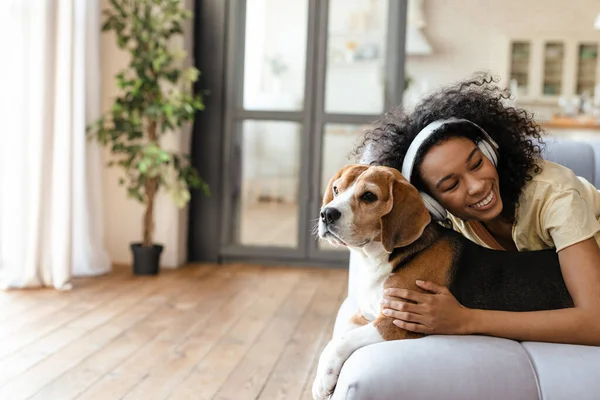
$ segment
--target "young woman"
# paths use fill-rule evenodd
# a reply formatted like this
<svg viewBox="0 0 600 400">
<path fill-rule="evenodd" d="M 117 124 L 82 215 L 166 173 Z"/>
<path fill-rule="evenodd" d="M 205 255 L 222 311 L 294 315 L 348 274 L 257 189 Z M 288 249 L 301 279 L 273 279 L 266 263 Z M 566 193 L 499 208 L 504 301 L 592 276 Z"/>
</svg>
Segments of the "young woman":
<svg viewBox="0 0 600 400">
<path fill-rule="evenodd" d="M 508 251 L 523 251 L 553 248 L 557 250 L 563 277 L 575 304 L 575 308 L 522 313 L 469 309 L 461 306 L 447 288 L 427 281 L 416 283 L 424 292 L 390 288 L 383 303 L 385 314 L 395 319 L 394 324 L 406 330 L 430 334 L 480 334 L 521 340 L 600 345 L 600 192 L 590 183 L 574 175 L 571 170 L 540 158 L 541 129 L 525 111 L 503 105 L 510 93 L 498 88 L 492 79 L 482 76 L 441 90 L 425 99 L 409 115 L 387 116 L 368 134 L 360 150 L 367 149 L 373 163 L 397 168 L 422 192 L 434 217 L 449 223 L 467 238 L 483 246 Z"/>
</svg>

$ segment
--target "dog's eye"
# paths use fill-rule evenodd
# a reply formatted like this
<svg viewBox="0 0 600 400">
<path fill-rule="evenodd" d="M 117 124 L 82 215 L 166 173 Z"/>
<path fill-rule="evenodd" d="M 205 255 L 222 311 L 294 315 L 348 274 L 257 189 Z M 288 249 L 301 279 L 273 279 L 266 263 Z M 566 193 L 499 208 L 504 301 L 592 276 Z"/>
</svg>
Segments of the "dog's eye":
<svg viewBox="0 0 600 400">
<path fill-rule="evenodd" d="M 360 197 L 361 200 L 367 202 L 373 202 L 377 200 L 377 196 L 371 192 L 364 192 Z"/>
<path fill-rule="evenodd" d="M 333 186 L 333 191 L 336 196 L 338 194 L 338 190 L 337 186 Z"/>
</svg>

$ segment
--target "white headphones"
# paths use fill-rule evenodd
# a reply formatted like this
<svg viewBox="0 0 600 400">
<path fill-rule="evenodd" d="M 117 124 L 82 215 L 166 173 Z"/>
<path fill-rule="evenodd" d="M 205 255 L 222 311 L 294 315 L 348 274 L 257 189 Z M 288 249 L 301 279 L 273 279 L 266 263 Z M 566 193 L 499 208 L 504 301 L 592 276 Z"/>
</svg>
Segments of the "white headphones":
<svg viewBox="0 0 600 400">
<path fill-rule="evenodd" d="M 499 147 L 496 143 L 483 128 L 471 121 L 465 119 L 452 118 L 444 120 L 438 120 L 429 124 L 419 132 L 409 147 L 403 162 L 402 169 L 402 175 L 410 182 L 413 170 L 415 158 L 422 144 L 433 134 L 443 127 L 449 124 L 468 124 L 478 129 L 482 135 L 481 139 L 476 143 L 480 150 L 492 163 L 496 168 L 498 161 L 498 151 Z M 441 221 L 447 219 L 447 210 L 432 197 L 424 192 L 419 192 L 422 198 L 426 207 L 431 214 L 434 220 Z"/>
</svg>

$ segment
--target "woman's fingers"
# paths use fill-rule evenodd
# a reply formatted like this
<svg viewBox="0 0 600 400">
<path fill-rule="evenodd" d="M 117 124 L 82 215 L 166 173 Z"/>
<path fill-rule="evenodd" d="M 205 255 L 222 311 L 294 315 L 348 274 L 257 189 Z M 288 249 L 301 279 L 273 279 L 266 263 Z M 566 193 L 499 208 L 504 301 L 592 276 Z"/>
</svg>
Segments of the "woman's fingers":
<svg viewBox="0 0 600 400">
<path fill-rule="evenodd" d="M 390 309 L 384 309 L 382 312 L 384 315 L 395 319 L 405 321 L 405 322 L 422 323 L 422 316 L 418 314 L 407 312 L 397 311 Z"/>
<path fill-rule="evenodd" d="M 413 313 L 420 314 L 419 305 L 417 304 L 407 302 L 399 300 L 395 300 L 391 298 L 384 298 L 381 302 L 381 306 L 385 309 L 391 309 L 397 311 L 409 312 Z"/>
<path fill-rule="evenodd" d="M 438 294 L 442 294 L 449 293 L 449 291 L 447 287 L 440 285 L 430 281 L 427 281 L 417 280 L 416 283 L 419 287 L 432 293 Z"/>
<path fill-rule="evenodd" d="M 427 296 L 432 296 L 429 294 L 425 294 L 417 292 L 412 290 L 396 288 L 389 288 L 385 289 L 384 293 L 386 296 L 390 296 L 404 299 L 416 302 L 417 303 L 421 303 L 425 300 Z"/>
<path fill-rule="evenodd" d="M 394 320 L 393 323 L 400 328 L 409 331 L 419 333 L 429 333 L 429 328 L 426 326 L 421 324 L 409 322 L 406 322 L 402 320 Z"/>
</svg>

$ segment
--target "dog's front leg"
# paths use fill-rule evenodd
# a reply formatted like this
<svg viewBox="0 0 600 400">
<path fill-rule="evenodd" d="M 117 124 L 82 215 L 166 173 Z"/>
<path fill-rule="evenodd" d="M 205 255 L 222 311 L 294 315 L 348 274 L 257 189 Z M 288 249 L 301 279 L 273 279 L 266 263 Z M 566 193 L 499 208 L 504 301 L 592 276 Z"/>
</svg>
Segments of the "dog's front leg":
<svg viewBox="0 0 600 400">
<path fill-rule="evenodd" d="M 410 332 L 400 328 L 393 324 L 393 319 L 381 314 L 375 321 L 348 331 L 330 341 L 323 351 L 319 360 L 316 376 L 315 380 L 313 384 L 312 393 L 315 400 L 327 399 L 333 392 L 338 378 L 344 362 L 358 349 L 365 346 L 385 341 L 418 338 L 423 337 L 423 334 Z M 353 317 L 349 326 L 358 326 L 362 321 L 358 318 Z"/>
<path fill-rule="evenodd" d="M 339 328 L 336 332 L 338 336 L 342 336 L 352 330 L 356 329 L 369 323 L 370 321 L 366 319 L 360 311 L 359 311 L 351 317 L 343 327 Z"/>
<path fill-rule="evenodd" d="M 318 366 L 315 380 L 313 384 L 312 393 L 315 400 L 327 399 L 333 392 L 340 372 L 344 362 L 348 359 L 353 352 L 362 347 L 383 341 L 383 338 L 375 327 L 373 323 L 369 323 L 346 332 L 330 341 L 323 351 L 319 360 Z"/>
<path fill-rule="evenodd" d="M 387 317 L 382 314 L 372 323 L 385 341 L 396 340 L 410 339 L 419 338 L 426 336 L 424 334 L 412 332 L 403 329 L 393 324 L 393 318 Z"/>
</svg>

